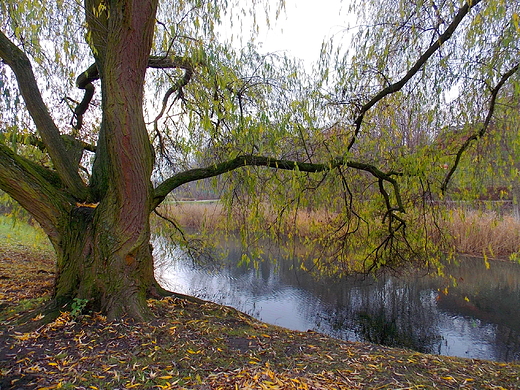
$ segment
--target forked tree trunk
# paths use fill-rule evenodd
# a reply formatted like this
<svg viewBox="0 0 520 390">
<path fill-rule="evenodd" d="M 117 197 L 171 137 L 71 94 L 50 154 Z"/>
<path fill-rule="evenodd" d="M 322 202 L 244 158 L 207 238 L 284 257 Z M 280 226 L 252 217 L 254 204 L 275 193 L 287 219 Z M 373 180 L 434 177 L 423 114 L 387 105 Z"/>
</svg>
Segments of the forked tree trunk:
<svg viewBox="0 0 520 390">
<path fill-rule="evenodd" d="M 143 115 L 144 80 L 152 43 L 157 0 L 113 0 L 107 7 L 97 0 L 86 0 L 87 10 L 94 9 L 99 13 L 87 13 L 87 21 L 101 82 L 103 118 L 99 136 L 91 185 L 99 204 L 95 209 L 80 207 L 73 211 L 68 224 L 71 228 L 63 235 L 58 262 L 59 272 L 56 291 L 57 301 L 68 296 L 89 299 L 99 309 L 112 318 L 118 318 L 125 314 L 137 319 L 142 319 L 149 315 L 146 304 L 146 295 L 158 289 L 153 273 L 149 219 L 153 189 L 150 179 L 153 167 L 153 154 Z"/>
<path fill-rule="evenodd" d="M 41 98 L 27 57 L 4 36 L 0 34 L 0 51 L 15 72 L 26 103 L 52 159 L 54 171 L 40 166 L 14 153 L 0 143 L 0 187 L 14 198 L 36 218 L 48 235 L 57 253 L 57 273 L 55 298 L 58 308 L 76 298 L 88 300 L 93 309 L 102 311 L 114 319 L 126 314 L 136 319 L 145 319 L 149 314 L 146 303 L 147 295 L 161 291 L 154 278 L 149 223 L 153 194 L 151 179 L 154 157 L 143 115 L 144 81 L 152 44 L 158 0 L 85 0 L 87 39 L 94 55 L 101 83 L 102 103 L 102 119 L 90 184 L 83 183 L 56 127 Z M 84 207 L 75 202 L 97 202 L 95 207 Z"/>
</svg>

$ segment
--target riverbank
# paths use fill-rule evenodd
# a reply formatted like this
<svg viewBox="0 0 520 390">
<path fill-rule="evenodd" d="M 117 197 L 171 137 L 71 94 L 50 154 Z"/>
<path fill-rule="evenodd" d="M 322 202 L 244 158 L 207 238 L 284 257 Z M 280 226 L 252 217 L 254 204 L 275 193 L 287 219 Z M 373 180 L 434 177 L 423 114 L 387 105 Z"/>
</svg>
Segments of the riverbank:
<svg viewBox="0 0 520 390">
<path fill-rule="evenodd" d="M 520 387 L 520 365 L 428 355 L 402 349 L 389 348 L 363 343 L 344 342 L 311 332 L 296 332 L 262 323 L 233 309 L 208 302 L 195 302 L 178 299 L 149 300 L 149 306 L 156 316 L 152 323 L 136 324 L 125 321 L 110 323 L 97 313 L 75 316 L 67 312 L 50 324 L 31 331 L 19 322 L 24 314 L 38 307 L 50 294 L 53 278 L 53 256 L 44 249 L 26 244 L 12 234 L 9 238 L 0 231 L 0 389 L 200 389 L 372 389 L 421 388 L 514 389 Z"/>
</svg>

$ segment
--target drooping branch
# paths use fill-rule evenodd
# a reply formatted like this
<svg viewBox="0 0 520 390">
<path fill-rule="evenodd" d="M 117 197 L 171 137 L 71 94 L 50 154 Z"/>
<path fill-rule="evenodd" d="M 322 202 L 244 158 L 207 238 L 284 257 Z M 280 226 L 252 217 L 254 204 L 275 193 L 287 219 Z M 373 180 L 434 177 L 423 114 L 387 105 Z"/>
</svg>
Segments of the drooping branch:
<svg viewBox="0 0 520 390">
<path fill-rule="evenodd" d="M 34 75 L 31 64 L 26 54 L 22 51 L 0 31 L 0 57 L 13 71 L 16 77 L 19 89 L 28 110 L 32 118 L 54 165 L 61 179 L 65 184 L 71 193 L 78 199 L 86 199 L 88 196 L 88 189 L 82 181 L 75 166 L 71 162 L 59 131 L 51 116 L 43 100 Z"/>
<path fill-rule="evenodd" d="M 348 146 L 348 151 L 352 148 L 356 141 L 360 131 L 365 114 L 376 104 L 387 96 L 401 90 L 411 78 L 415 76 L 423 66 L 432 56 L 435 52 L 439 50 L 444 43 L 450 39 L 462 21 L 470 11 L 474 7 L 482 1 L 480 0 L 467 0 L 459 10 L 451 23 L 435 42 L 433 42 L 401 79 L 383 89 L 370 100 L 361 107 L 354 122 L 355 127 L 354 134 Z"/>
<path fill-rule="evenodd" d="M 397 204 L 397 207 L 391 208 L 391 210 L 398 211 L 404 211 L 404 209 L 399 192 L 399 187 L 397 181 L 392 177 L 398 174 L 394 172 L 386 173 L 380 170 L 376 167 L 370 164 L 352 161 L 346 159 L 342 157 L 335 158 L 324 164 L 316 163 L 308 163 L 289 160 L 285 160 L 275 159 L 263 156 L 249 155 L 243 155 L 230 160 L 202 168 L 196 168 L 179 173 L 166 180 L 155 189 L 154 200 L 152 203 L 152 209 L 158 206 L 172 190 L 180 186 L 189 182 L 196 181 L 213 177 L 226 173 L 245 166 L 261 166 L 276 169 L 314 173 L 330 171 L 343 166 L 359 170 L 366 171 L 379 180 L 390 183 L 393 186 Z"/>
<path fill-rule="evenodd" d="M 160 112 L 154 120 L 154 127 L 156 131 L 158 131 L 157 126 L 158 128 L 158 123 L 159 119 L 163 116 L 168 104 L 169 99 L 173 93 L 177 92 L 177 96 L 180 97 L 182 93 L 182 88 L 188 84 L 191 79 L 193 75 L 193 68 L 185 68 L 185 72 L 183 77 L 179 79 L 168 89 L 163 98 L 162 107 Z"/>
<path fill-rule="evenodd" d="M 444 195 L 446 191 L 450 181 L 457 168 L 458 167 L 463 154 L 466 151 L 473 141 L 476 141 L 484 136 L 488 129 L 495 110 L 497 96 L 502 88 L 510 77 L 514 75 L 520 68 L 520 63 L 515 64 L 509 71 L 503 74 L 496 86 L 492 89 L 491 94 L 488 111 L 485 119 L 480 130 L 468 137 L 464 143 L 462 144 L 457 152 L 454 163 L 447 174 L 441 186 L 441 191 Z"/>
</svg>

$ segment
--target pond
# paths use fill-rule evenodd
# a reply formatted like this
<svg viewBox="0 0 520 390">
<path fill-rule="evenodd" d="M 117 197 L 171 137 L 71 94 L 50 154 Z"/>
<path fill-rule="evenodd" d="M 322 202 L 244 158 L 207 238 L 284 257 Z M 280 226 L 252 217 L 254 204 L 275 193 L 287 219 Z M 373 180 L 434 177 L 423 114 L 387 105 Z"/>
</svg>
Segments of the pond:
<svg viewBox="0 0 520 390">
<path fill-rule="evenodd" d="M 256 268 L 252 265 L 240 265 L 241 250 L 230 249 L 224 265 L 219 267 L 209 264 L 199 266 L 179 249 L 171 246 L 162 239 L 156 239 L 155 244 L 155 258 L 159 260 L 156 272 L 159 281 L 167 289 L 233 307 L 262 321 L 294 330 L 304 331 L 311 330 L 344 340 L 373 342 L 389 346 L 404 347 L 421 352 L 498 361 L 520 361 L 520 264 L 493 260 L 489 269 L 481 258 L 460 258 L 457 265 L 449 265 L 445 273 L 455 277 L 456 285 L 444 278 L 419 275 L 398 277 L 385 275 L 378 278 L 345 277 L 333 280 L 317 280 L 308 273 L 294 266 L 291 258 L 273 262 L 265 258 Z"/>
</svg>

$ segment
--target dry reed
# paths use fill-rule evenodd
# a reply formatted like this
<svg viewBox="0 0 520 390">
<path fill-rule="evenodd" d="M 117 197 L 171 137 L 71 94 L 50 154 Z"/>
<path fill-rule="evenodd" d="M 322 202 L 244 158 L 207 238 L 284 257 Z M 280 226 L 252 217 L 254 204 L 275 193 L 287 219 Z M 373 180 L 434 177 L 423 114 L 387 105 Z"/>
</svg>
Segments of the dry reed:
<svg viewBox="0 0 520 390">
<path fill-rule="evenodd" d="M 454 209 L 447 212 L 439 225 L 444 233 L 444 237 L 456 253 L 502 258 L 509 257 L 516 253 L 520 252 L 520 221 L 509 215 L 502 216 L 492 211 L 481 211 L 458 209 Z M 217 202 L 180 202 L 163 206 L 160 211 L 176 221 L 181 227 L 192 230 L 206 230 L 210 231 L 220 228 L 226 219 L 225 210 L 223 206 Z M 332 213 L 322 210 L 299 210 L 297 214 L 291 213 L 282 217 L 266 212 L 265 225 L 276 229 L 281 233 L 290 231 L 300 237 L 309 237 L 314 236 L 320 232 L 324 233 L 326 229 L 337 216 Z"/>
<path fill-rule="evenodd" d="M 450 211 L 440 226 L 448 233 L 450 243 L 457 252 L 470 255 L 505 258 L 520 251 L 520 221 L 509 215 L 502 216 L 493 211 L 481 211 L 457 209 Z"/>
<path fill-rule="evenodd" d="M 179 202 L 162 205 L 159 210 L 159 213 L 175 220 L 176 223 L 181 227 L 185 229 L 195 230 L 204 230 L 202 229 L 212 230 L 216 229 L 225 218 L 225 212 L 223 207 L 220 203 L 215 201 L 216 202 Z"/>
</svg>

